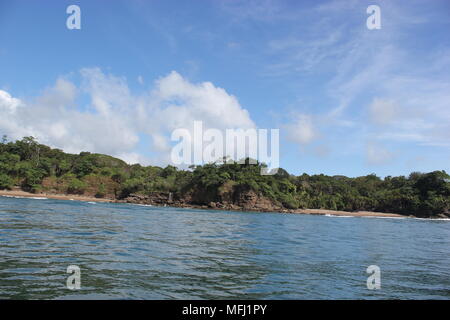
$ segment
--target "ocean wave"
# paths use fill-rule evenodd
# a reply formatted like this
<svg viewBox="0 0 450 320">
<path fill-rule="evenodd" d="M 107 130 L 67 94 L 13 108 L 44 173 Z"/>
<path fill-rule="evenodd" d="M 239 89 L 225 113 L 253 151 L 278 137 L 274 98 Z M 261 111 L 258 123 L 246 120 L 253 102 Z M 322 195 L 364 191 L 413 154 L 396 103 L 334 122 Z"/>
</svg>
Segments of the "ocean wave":
<svg viewBox="0 0 450 320">
<path fill-rule="evenodd" d="M 407 219 L 410 217 L 391 217 L 387 216 L 389 217 L 379 216 L 364 216 L 362 217 L 371 218 L 386 219 Z"/>
<path fill-rule="evenodd" d="M 326 214 L 325 215 L 325 216 L 330 217 L 334 217 L 347 218 L 351 218 L 355 216 L 340 215 Z"/>
<path fill-rule="evenodd" d="M 34 197 L 18 196 L 6 195 L 2 195 L 0 196 L 10 198 L 23 199 L 27 199 L 44 200 L 49 198 L 43 197 Z"/>
<path fill-rule="evenodd" d="M 434 221 L 450 221 L 450 218 L 423 218 L 413 217 L 413 219 L 419 220 Z"/>
</svg>

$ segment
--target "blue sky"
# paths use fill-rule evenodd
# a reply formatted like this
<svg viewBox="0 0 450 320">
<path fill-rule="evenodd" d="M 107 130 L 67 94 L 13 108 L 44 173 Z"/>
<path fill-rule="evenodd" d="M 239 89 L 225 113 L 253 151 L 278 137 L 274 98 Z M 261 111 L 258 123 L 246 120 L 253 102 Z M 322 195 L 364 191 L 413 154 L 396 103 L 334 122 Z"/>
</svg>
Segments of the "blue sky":
<svg viewBox="0 0 450 320">
<path fill-rule="evenodd" d="M 208 127 L 221 129 L 247 127 L 280 129 L 280 165 L 293 174 L 318 173 L 356 176 L 374 173 L 378 175 L 406 175 L 413 171 L 450 170 L 450 2 L 443 1 L 267 1 L 22 1 L 1 0 L 0 7 L 0 132 L 14 138 L 33 134 L 40 142 L 72 152 L 88 151 L 112 154 L 131 162 L 164 165 L 169 161 L 170 133 L 176 128 L 190 125 L 195 120 L 202 120 Z M 81 30 L 68 30 L 66 7 L 76 3 L 81 9 Z M 368 31 L 366 8 L 374 4 L 381 8 L 381 29 Z"/>
</svg>

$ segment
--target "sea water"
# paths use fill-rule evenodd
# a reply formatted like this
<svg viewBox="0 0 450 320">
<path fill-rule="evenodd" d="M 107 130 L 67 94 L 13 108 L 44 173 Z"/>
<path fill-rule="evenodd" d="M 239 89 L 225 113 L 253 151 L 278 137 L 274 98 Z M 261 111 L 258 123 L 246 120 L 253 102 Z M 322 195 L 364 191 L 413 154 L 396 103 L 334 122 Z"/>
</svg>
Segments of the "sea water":
<svg viewBox="0 0 450 320">
<path fill-rule="evenodd" d="M 128 204 L 100 203 L 93 205 L 89 202 L 0 197 L 0 299 L 299 299 L 450 299 L 450 220 L 404 219 L 320 216 L 293 214 L 214 211 L 163 207 L 147 207 Z M 380 268 L 380 289 L 368 290 L 367 280 L 370 275 L 366 271 L 372 264 Z M 80 289 L 70 290 L 66 281 L 72 274 L 67 272 L 68 266 L 77 266 L 80 271 Z"/>
</svg>

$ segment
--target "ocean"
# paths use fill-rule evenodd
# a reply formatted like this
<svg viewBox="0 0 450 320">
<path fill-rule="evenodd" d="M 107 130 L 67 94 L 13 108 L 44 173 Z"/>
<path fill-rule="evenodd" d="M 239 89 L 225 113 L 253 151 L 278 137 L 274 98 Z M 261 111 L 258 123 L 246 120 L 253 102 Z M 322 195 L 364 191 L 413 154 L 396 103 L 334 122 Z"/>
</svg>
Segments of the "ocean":
<svg viewBox="0 0 450 320">
<path fill-rule="evenodd" d="M 0 197 L 0 299 L 450 299 L 450 221 L 407 218 L 385 218 L 347 217 L 189 209 L 61 200 Z M 368 266 L 378 266 L 379 272 L 379 289 L 368 289 L 367 279 L 373 275 L 367 272 Z M 68 272 L 75 266 L 79 271 L 79 289 L 71 289 L 67 284 L 75 273 Z"/>
</svg>

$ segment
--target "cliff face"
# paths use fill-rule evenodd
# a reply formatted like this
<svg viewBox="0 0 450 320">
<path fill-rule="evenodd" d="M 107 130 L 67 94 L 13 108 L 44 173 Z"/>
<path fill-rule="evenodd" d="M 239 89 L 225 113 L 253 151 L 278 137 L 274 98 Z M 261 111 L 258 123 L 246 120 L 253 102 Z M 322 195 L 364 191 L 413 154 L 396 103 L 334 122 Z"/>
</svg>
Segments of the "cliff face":
<svg viewBox="0 0 450 320">
<path fill-rule="evenodd" d="M 275 211 L 283 209 L 282 207 L 274 203 L 274 202 L 260 194 L 256 194 L 254 191 L 250 190 L 248 191 L 240 192 L 235 195 L 235 199 L 234 203 L 245 210 L 271 211 Z"/>
<path fill-rule="evenodd" d="M 196 207 L 217 209 L 232 210 L 266 211 L 279 211 L 284 209 L 283 207 L 275 203 L 271 200 L 251 190 L 240 191 L 234 190 L 229 190 L 229 192 L 224 192 L 219 195 L 213 196 L 209 194 L 202 194 L 199 192 L 192 194 L 188 193 L 183 195 L 163 192 L 154 192 L 147 195 L 137 194 L 133 194 L 123 199 L 117 201 L 119 202 L 141 204 L 160 206 L 191 207 Z"/>
<path fill-rule="evenodd" d="M 183 202 L 179 199 L 175 199 L 171 193 L 158 192 L 154 192 L 147 195 L 137 194 L 133 194 L 123 199 L 116 201 L 120 202 L 140 204 L 160 206 L 182 204 Z"/>
</svg>

